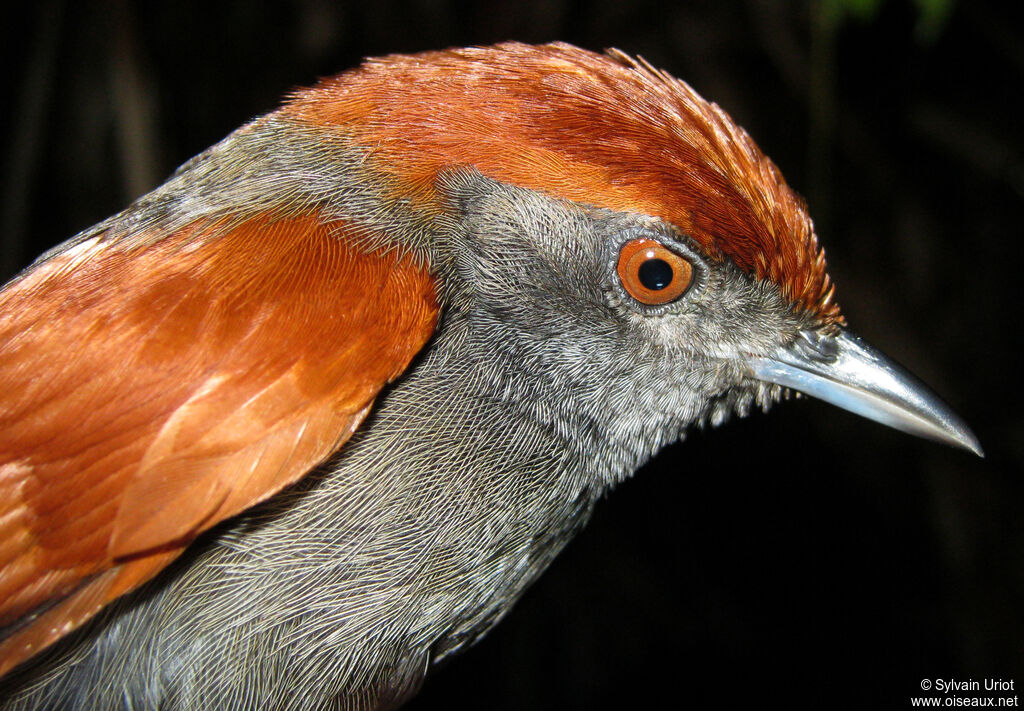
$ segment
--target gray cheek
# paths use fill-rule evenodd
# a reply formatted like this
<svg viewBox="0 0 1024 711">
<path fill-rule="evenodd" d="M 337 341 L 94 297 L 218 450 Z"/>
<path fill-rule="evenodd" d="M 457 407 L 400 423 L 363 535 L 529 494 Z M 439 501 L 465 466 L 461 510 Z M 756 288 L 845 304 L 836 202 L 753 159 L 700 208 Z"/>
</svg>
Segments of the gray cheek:
<svg viewBox="0 0 1024 711">
<path fill-rule="evenodd" d="M 615 451 L 631 451 L 634 459 L 648 456 L 665 442 L 677 438 L 686 422 L 721 422 L 732 412 L 745 413 L 754 401 L 770 402 L 772 394 L 745 387 L 745 376 L 722 355 L 743 352 L 777 338 L 789 312 L 775 295 L 731 266 L 708 262 L 693 252 L 695 247 L 654 218 L 592 209 L 493 181 L 468 170 L 447 177 L 449 197 L 458 212 L 444 236 L 447 252 L 461 255 L 443 279 L 452 311 L 466 328 L 465 338 L 478 342 L 502 383 L 492 383 L 491 395 L 514 399 L 531 417 L 590 423 L 585 430 Z M 633 233 L 658 239 L 687 255 L 695 266 L 695 285 L 676 302 L 654 309 L 638 303 L 621 288 L 615 266 L 621 244 Z"/>
</svg>

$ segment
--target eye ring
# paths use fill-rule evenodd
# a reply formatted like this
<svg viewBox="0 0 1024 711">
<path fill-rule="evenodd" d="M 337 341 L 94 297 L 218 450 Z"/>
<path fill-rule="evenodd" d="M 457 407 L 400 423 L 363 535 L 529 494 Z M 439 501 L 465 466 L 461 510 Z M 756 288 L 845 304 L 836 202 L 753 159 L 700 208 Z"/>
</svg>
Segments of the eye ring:
<svg viewBox="0 0 1024 711">
<path fill-rule="evenodd" d="M 617 272 L 624 288 L 635 300 L 647 305 L 662 305 L 678 299 L 689 287 L 693 280 L 693 267 L 691 263 L 655 240 L 644 238 L 638 238 L 625 243 L 620 251 L 617 266 Z"/>
</svg>

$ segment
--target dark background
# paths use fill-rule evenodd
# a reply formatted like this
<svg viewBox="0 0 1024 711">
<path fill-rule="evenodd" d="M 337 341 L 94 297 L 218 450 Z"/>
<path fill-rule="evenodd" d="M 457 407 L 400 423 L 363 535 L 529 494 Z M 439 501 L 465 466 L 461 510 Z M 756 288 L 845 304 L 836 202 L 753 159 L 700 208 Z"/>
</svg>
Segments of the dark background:
<svg viewBox="0 0 1024 711">
<path fill-rule="evenodd" d="M 933 385 L 975 429 L 988 455 L 984 460 L 894 432 L 812 400 L 794 401 L 671 447 L 601 504 L 592 523 L 491 636 L 433 677 L 410 709 L 581 709 L 659 707 L 907 708 L 922 679 L 1024 679 L 1024 554 L 1020 332 L 1024 140 L 1020 134 L 1024 73 L 1024 24 L 995 1 L 653 2 L 503 0 L 484 4 L 448 0 L 263 3 L 39 2 L 21 23 L 8 16 L 4 30 L 0 252 L 5 278 L 42 250 L 106 217 L 165 178 L 174 167 L 257 114 L 271 110 L 284 91 L 357 64 L 361 56 L 517 39 L 536 42 L 561 39 L 594 49 L 616 45 L 682 77 L 744 124 L 810 204 L 850 326 Z"/>
</svg>

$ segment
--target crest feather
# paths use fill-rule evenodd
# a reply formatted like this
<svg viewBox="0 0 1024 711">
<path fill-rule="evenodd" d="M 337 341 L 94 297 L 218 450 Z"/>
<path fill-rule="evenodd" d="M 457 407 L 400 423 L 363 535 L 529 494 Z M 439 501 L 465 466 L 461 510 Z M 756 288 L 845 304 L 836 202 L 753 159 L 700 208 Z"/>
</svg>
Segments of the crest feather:
<svg viewBox="0 0 1024 711">
<path fill-rule="evenodd" d="M 430 202 L 436 173 L 447 166 L 469 165 L 492 178 L 594 206 L 657 216 L 672 224 L 699 243 L 712 259 L 729 259 L 745 272 L 774 282 L 791 302 L 829 324 L 841 320 L 823 258 L 803 201 L 787 186 L 778 169 L 720 107 L 703 99 L 685 82 L 615 49 L 603 56 L 562 43 L 538 46 L 508 43 L 486 48 L 470 48 L 367 60 L 363 66 L 295 94 L 282 113 L 303 121 L 340 130 L 348 139 L 370 151 L 376 168 L 394 177 L 409 198 Z"/>
</svg>

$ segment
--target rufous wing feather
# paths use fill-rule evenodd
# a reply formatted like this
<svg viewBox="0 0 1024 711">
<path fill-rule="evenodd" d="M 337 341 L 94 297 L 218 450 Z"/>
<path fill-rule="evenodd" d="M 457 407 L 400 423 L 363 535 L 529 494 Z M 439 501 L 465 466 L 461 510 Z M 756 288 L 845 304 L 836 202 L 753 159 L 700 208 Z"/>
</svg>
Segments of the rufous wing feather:
<svg viewBox="0 0 1024 711">
<path fill-rule="evenodd" d="M 98 233 L 39 263 L 0 292 L 0 626 L 7 635 L 0 644 L 0 675 L 81 624 L 110 601 L 155 575 L 201 532 L 279 491 L 334 454 L 364 418 L 379 390 L 402 372 L 434 331 L 438 309 L 433 282 L 425 266 L 408 256 L 359 249 L 357 229 L 313 215 L 279 217 L 265 215 L 242 221 L 199 221 L 168 235 L 139 234 L 114 240 Z"/>
</svg>

